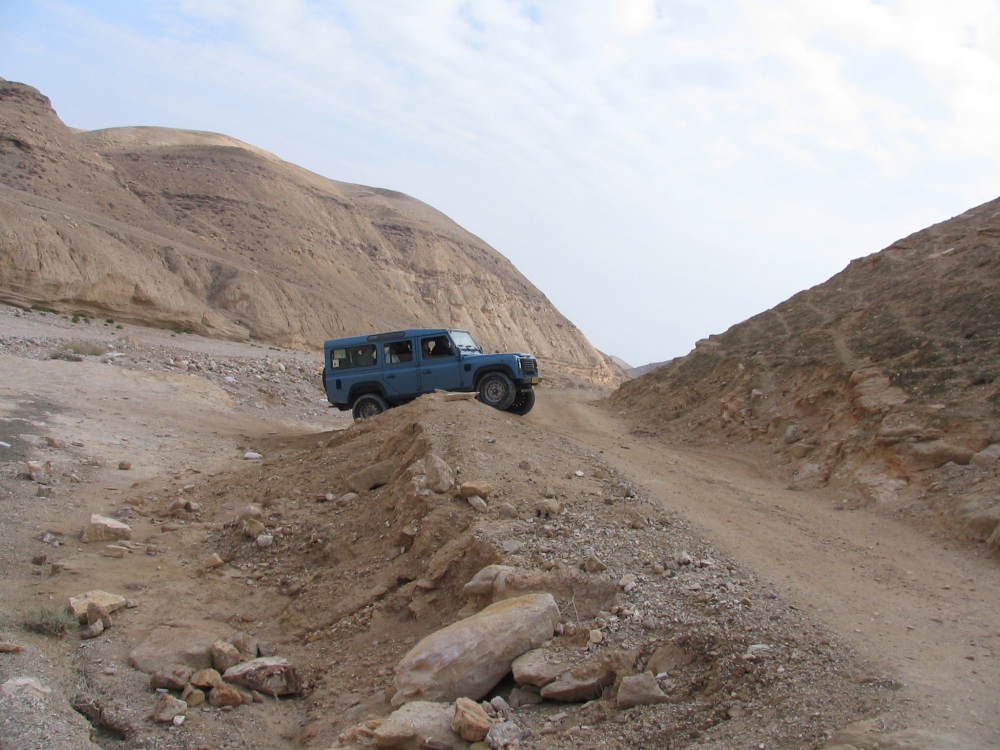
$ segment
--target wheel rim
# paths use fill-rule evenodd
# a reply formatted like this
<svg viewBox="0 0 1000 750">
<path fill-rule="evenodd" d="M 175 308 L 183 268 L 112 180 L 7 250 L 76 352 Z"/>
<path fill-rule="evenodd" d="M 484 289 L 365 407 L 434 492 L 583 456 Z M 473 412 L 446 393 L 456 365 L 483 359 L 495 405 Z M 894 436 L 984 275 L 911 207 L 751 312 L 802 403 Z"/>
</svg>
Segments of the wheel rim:
<svg viewBox="0 0 1000 750">
<path fill-rule="evenodd" d="M 381 413 L 381 409 L 378 404 L 373 401 L 366 401 L 362 406 L 360 410 L 360 415 L 362 419 L 366 419 Z"/>
<path fill-rule="evenodd" d="M 488 382 L 483 390 L 484 398 L 490 403 L 500 403 L 507 396 L 507 389 L 505 384 L 498 379 L 493 379 Z"/>
</svg>

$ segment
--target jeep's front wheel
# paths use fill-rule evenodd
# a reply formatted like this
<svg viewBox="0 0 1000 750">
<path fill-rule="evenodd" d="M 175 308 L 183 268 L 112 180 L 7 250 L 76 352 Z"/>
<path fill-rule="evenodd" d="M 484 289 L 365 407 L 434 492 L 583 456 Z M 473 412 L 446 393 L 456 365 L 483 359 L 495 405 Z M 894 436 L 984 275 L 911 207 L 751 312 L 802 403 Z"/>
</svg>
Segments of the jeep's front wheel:
<svg viewBox="0 0 1000 750">
<path fill-rule="evenodd" d="M 523 416 L 530 412 L 534 405 L 535 401 L 535 393 L 533 388 L 529 390 L 519 392 L 511 406 L 507 411 L 516 415 Z"/>
<path fill-rule="evenodd" d="M 389 408 L 388 403 L 378 394 L 371 393 L 362 395 L 356 399 L 352 407 L 352 412 L 354 420 L 364 420 L 382 413 Z"/>
<path fill-rule="evenodd" d="M 511 407 L 517 395 L 516 387 L 510 377 L 503 373 L 495 372 L 484 376 L 478 385 L 479 400 L 483 403 L 499 410 L 506 410 Z"/>
</svg>

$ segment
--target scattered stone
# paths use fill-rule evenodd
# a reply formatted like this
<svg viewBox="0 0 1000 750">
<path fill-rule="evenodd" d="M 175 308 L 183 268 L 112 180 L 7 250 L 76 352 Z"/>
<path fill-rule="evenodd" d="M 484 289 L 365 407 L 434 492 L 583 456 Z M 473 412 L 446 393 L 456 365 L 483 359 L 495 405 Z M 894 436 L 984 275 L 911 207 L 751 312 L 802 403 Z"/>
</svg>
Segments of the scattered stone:
<svg viewBox="0 0 1000 750">
<path fill-rule="evenodd" d="M 549 517 L 559 515 L 563 510 L 563 503 L 553 499 L 538 501 L 535 506 L 535 511 L 538 516 Z"/>
<path fill-rule="evenodd" d="M 87 606 L 86 615 L 86 621 L 88 625 L 92 625 L 100 620 L 104 628 L 112 627 L 112 621 L 106 609 L 94 601 L 90 601 Z"/>
<path fill-rule="evenodd" d="M 0 642 L 0 653 L 5 653 L 9 654 L 20 653 L 24 651 L 24 648 L 21 646 L 13 643 L 7 642 Z"/>
<path fill-rule="evenodd" d="M 215 633 L 196 628 L 181 625 L 177 626 L 162 626 L 154 629 L 142 644 L 133 649 L 129 656 L 129 662 L 133 667 L 149 674 L 167 669 L 176 664 L 185 665 L 197 670 L 206 669 L 211 666 L 211 652 L 212 646 L 219 636 Z"/>
<path fill-rule="evenodd" d="M 1000 458 L 1000 443 L 995 443 L 972 456 L 970 463 L 980 468 L 988 468 L 997 463 Z"/>
<path fill-rule="evenodd" d="M 109 614 L 125 607 L 128 601 L 124 597 L 101 590 L 93 590 L 69 599 L 68 608 L 81 624 L 87 623 L 88 608 L 91 603 L 96 604 Z"/>
<path fill-rule="evenodd" d="M 451 729 L 451 721 L 454 715 L 453 704 L 422 701 L 414 701 L 406 704 L 396 710 L 374 730 L 373 734 L 376 746 L 382 748 L 397 748 L 401 750 L 417 750 L 421 748 L 434 748 L 438 750 L 463 750 L 469 746 Z"/>
<path fill-rule="evenodd" d="M 206 668 L 193 672 L 189 679 L 189 683 L 195 687 L 207 689 L 219 686 L 224 682 L 222 676 L 215 668 Z"/>
<path fill-rule="evenodd" d="M 118 469 L 125 471 L 131 470 L 132 466 L 132 462 L 125 460 L 119 462 Z"/>
<path fill-rule="evenodd" d="M 273 535 L 269 534 L 261 534 L 256 537 L 255 542 L 258 547 L 263 549 L 270 547 L 273 543 Z"/>
<path fill-rule="evenodd" d="M 454 715 L 451 720 L 450 725 L 451 730 L 467 741 L 476 742 L 484 740 L 493 724 L 493 720 L 479 704 L 465 697 L 457 699 L 455 704 Z"/>
<path fill-rule="evenodd" d="M 517 510 L 510 502 L 505 502 L 498 505 L 498 510 L 500 518 L 507 519 L 512 519 L 517 517 Z"/>
<path fill-rule="evenodd" d="M 151 689 L 166 689 L 176 691 L 184 690 L 187 686 L 194 672 L 191 668 L 185 665 L 176 664 L 170 666 L 165 669 L 154 672 L 151 677 L 150 684 Z"/>
<path fill-rule="evenodd" d="M 218 708 L 229 706 L 238 706 L 243 704 L 243 697 L 240 691 L 236 687 L 222 682 L 221 684 L 211 689 L 208 695 L 208 702 L 210 706 Z"/>
<path fill-rule="evenodd" d="M 466 401 L 475 401 L 478 394 L 474 392 L 448 392 L 443 395 L 443 402 Z"/>
<path fill-rule="evenodd" d="M 274 656 L 277 651 L 277 645 L 271 642 L 262 641 L 258 643 L 258 654 L 262 657 L 267 657 Z"/>
<path fill-rule="evenodd" d="M 690 554 L 685 551 L 680 551 L 675 557 L 675 562 L 679 565 L 689 565 L 693 564 L 694 560 Z"/>
<path fill-rule="evenodd" d="M 241 524 L 248 519 L 260 519 L 263 515 L 262 509 L 256 505 L 251 504 L 244 507 L 236 518 L 238 524 Z"/>
<path fill-rule="evenodd" d="M 132 538 L 132 530 L 128 525 L 114 519 L 98 514 L 92 514 L 88 524 L 81 532 L 80 538 L 83 543 L 110 541 Z"/>
<path fill-rule="evenodd" d="M 359 499 L 359 495 L 354 492 L 348 492 L 338 498 L 334 504 L 338 507 L 345 507 L 353 503 Z"/>
<path fill-rule="evenodd" d="M 621 588 L 627 591 L 631 591 L 637 582 L 637 576 L 633 574 L 626 574 L 619 580 L 618 585 Z"/>
<path fill-rule="evenodd" d="M 33 697 L 42 698 L 52 693 L 52 689 L 42 684 L 38 679 L 31 677 L 10 678 L 0 686 L 0 695 L 10 696 L 20 693 L 25 693 Z"/>
<path fill-rule="evenodd" d="M 125 713 L 121 711 L 106 705 L 99 699 L 93 698 L 79 693 L 71 699 L 72 708 L 89 720 L 94 727 L 106 730 L 124 739 L 130 738 L 136 730 Z"/>
<path fill-rule="evenodd" d="M 488 499 L 493 489 L 492 485 L 486 482 L 480 481 L 470 481 L 463 483 L 460 487 L 460 493 L 463 498 L 467 499 L 473 496 L 478 496 L 485 500 Z"/>
<path fill-rule="evenodd" d="M 544 499 L 552 499 L 556 498 L 556 492 L 550 487 L 545 487 L 542 493 Z"/>
<path fill-rule="evenodd" d="M 241 525 L 242 534 L 246 537 L 255 539 L 258 536 L 266 532 L 266 525 L 258 519 L 254 518 L 246 518 Z"/>
<path fill-rule="evenodd" d="M 86 626 L 80 630 L 80 638 L 83 640 L 95 638 L 103 632 L 105 628 L 104 623 L 99 619 L 96 621 Z"/>
<path fill-rule="evenodd" d="M 598 573 L 607 570 L 607 565 L 595 555 L 588 555 L 584 561 L 584 570 L 589 573 Z"/>
<path fill-rule="evenodd" d="M 237 633 L 227 639 L 239 652 L 242 661 L 257 658 L 258 654 L 259 643 L 255 637 L 246 633 Z"/>
<path fill-rule="evenodd" d="M 128 548 L 116 545 L 106 545 L 102 553 L 104 556 L 119 559 L 126 557 L 130 551 Z"/>
<path fill-rule="evenodd" d="M 638 675 L 624 676 L 618 689 L 617 704 L 620 709 L 626 709 L 642 705 L 649 705 L 668 702 L 669 698 L 659 687 L 652 672 L 645 672 Z"/>
<path fill-rule="evenodd" d="M 568 669 L 567 665 L 556 659 L 553 654 L 543 649 L 535 649 L 524 654 L 512 662 L 512 670 L 514 681 L 520 685 L 529 685 L 540 688 L 552 682 Z"/>
<path fill-rule="evenodd" d="M 563 673 L 559 678 L 542 688 L 540 693 L 543 698 L 562 702 L 580 702 L 597 699 L 603 694 L 604 690 L 614 683 L 616 676 L 615 671 L 609 666 L 603 663 L 596 664 L 590 663 Z"/>
<path fill-rule="evenodd" d="M 424 487 L 438 493 L 443 493 L 448 491 L 452 487 L 453 481 L 453 473 L 451 467 L 441 458 L 433 454 L 428 454 L 425 459 L 425 475 Z"/>
<path fill-rule="evenodd" d="M 205 561 L 204 566 L 207 569 L 212 569 L 223 566 L 226 562 L 216 553 L 214 553 Z"/>
<path fill-rule="evenodd" d="M 493 604 L 475 615 L 459 621 L 422 639 L 397 665 L 394 685 L 396 692 L 392 699 L 393 706 L 415 700 L 431 699 L 453 701 L 460 697 L 470 697 L 478 701 L 504 677 L 517 657 L 551 639 L 561 615 L 552 595 L 547 593 L 518 597 Z"/>
<path fill-rule="evenodd" d="M 497 713 L 508 712 L 512 709 L 505 699 L 501 696 L 497 695 L 491 699 L 490 704 Z"/>
<path fill-rule="evenodd" d="M 28 474 L 31 480 L 41 484 L 48 483 L 49 474 L 51 467 L 51 462 L 47 461 L 28 461 Z"/>
<path fill-rule="evenodd" d="M 513 709 L 518 709 L 525 706 L 541 704 L 544 700 L 536 688 L 525 686 L 512 688 L 509 699 L 509 703 Z"/>
<path fill-rule="evenodd" d="M 499 750 L 506 747 L 519 745 L 520 741 L 526 737 L 527 733 L 516 724 L 508 720 L 493 725 L 490 729 L 486 737 L 485 742 L 491 750 Z"/>
<path fill-rule="evenodd" d="M 302 687 L 295 667 L 282 657 L 269 656 L 256 658 L 236 665 L 226 670 L 223 676 L 225 680 L 268 695 L 276 696 L 300 693 Z"/>
<path fill-rule="evenodd" d="M 47 564 L 48 558 L 46 554 L 41 554 L 33 557 L 31 561 L 33 565 L 37 565 L 39 566 Z"/>
<path fill-rule="evenodd" d="M 467 499 L 469 503 L 477 512 L 482 513 L 488 512 L 488 507 L 485 501 L 480 497 L 476 495 L 471 495 Z"/>
<path fill-rule="evenodd" d="M 373 488 L 387 484 L 397 469 L 396 461 L 387 460 L 373 465 L 361 471 L 347 477 L 346 482 L 352 491 L 359 494 Z"/>
<path fill-rule="evenodd" d="M 492 596 L 498 588 L 502 588 L 506 577 L 515 570 L 511 566 L 492 564 L 481 569 L 463 588 L 463 594 L 466 598 L 477 596 Z"/>
<path fill-rule="evenodd" d="M 52 494 L 52 487 L 44 485 L 38 485 L 36 492 L 36 496 L 42 498 L 49 498 Z"/>
<path fill-rule="evenodd" d="M 213 643 L 211 650 L 211 655 L 213 668 L 221 674 L 230 668 L 240 663 L 241 659 L 240 653 L 236 646 L 226 641 L 218 640 Z"/>
<path fill-rule="evenodd" d="M 164 723 L 172 722 L 174 718 L 185 714 L 188 708 L 188 704 L 184 701 L 176 698 L 167 693 L 162 693 L 158 699 L 152 714 L 153 721 Z"/>
<path fill-rule="evenodd" d="M 599 644 L 603 642 L 604 638 L 603 632 L 599 629 L 591 629 L 589 632 L 589 642 L 592 644 Z"/>
<path fill-rule="evenodd" d="M 960 465 L 965 465 L 969 464 L 974 455 L 973 451 L 963 447 L 954 445 L 943 440 L 930 440 L 932 441 L 908 444 L 910 454 L 918 461 L 933 467 L 939 467 L 950 461 Z"/>
<path fill-rule="evenodd" d="M 244 453 L 243 458 L 245 460 L 259 460 L 263 458 L 262 454 L 258 452 L 252 451 L 248 451 Z"/>
</svg>

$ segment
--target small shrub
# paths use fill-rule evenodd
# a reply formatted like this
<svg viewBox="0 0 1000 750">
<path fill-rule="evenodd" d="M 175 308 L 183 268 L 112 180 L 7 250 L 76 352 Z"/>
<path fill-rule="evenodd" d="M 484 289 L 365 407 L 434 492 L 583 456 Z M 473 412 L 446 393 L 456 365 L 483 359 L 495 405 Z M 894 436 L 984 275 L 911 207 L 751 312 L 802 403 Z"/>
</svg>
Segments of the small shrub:
<svg viewBox="0 0 1000 750">
<path fill-rule="evenodd" d="M 71 319 L 71 322 L 75 324 L 76 323 L 78 323 L 80 319 L 79 315 L 74 314 Z"/>
<path fill-rule="evenodd" d="M 108 324 L 114 324 L 114 320 L 111 318 L 107 318 L 105 322 Z"/>
<path fill-rule="evenodd" d="M 89 342 L 78 340 L 70 340 L 60 346 L 56 354 L 71 351 L 76 354 L 90 356 L 102 356 L 108 352 L 109 348 L 99 343 Z"/>
<path fill-rule="evenodd" d="M 76 621 L 73 616 L 66 608 L 54 605 L 40 607 L 33 611 L 27 612 L 24 616 L 21 623 L 26 630 L 50 637 L 62 637 Z"/>
<path fill-rule="evenodd" d="M 115 328 L 118 329 L 123 329 L 123 326 L 120 324 L 116 324 Z"/>
</svg>

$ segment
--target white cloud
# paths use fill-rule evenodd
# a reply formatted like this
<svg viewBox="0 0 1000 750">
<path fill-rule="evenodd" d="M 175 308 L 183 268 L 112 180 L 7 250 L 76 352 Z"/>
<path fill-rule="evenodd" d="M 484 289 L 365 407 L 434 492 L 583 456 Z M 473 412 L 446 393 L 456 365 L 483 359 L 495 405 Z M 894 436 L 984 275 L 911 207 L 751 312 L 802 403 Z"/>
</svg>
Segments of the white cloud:
<svg viewBox="0 0 1000 750">
<path fill-rule="evenodd" d="M 838 270 L 847 260 L 997 194 L 1000 148 L 1000 9 L 993 0 L 803 3 L 796 0 L 549 0 L 382 0 L 146 0 L 122 17 L 98 5 L 45 3 L 45 22 L 5 35 L 0 15 L 0 76 L 20 76 L 46 90 L 69 123 L 89 126 L 142 122 L 224 130 L 332 177 L 403 189 L 447 212 L 513 259 L 599 346 L 639 363 L 684 352 L 696 338 L 729 325 Z"/>
</svg>

